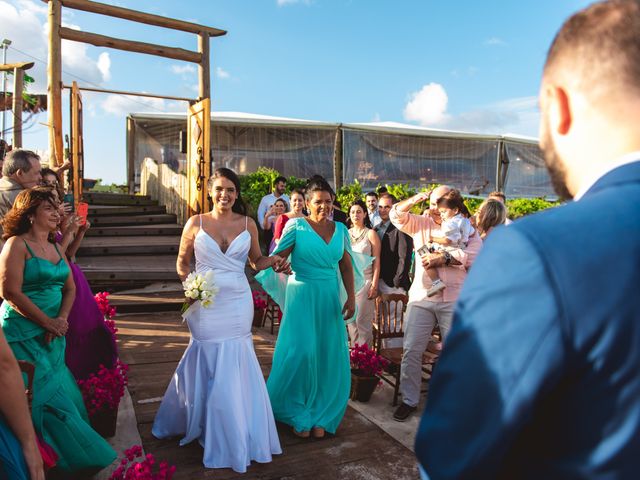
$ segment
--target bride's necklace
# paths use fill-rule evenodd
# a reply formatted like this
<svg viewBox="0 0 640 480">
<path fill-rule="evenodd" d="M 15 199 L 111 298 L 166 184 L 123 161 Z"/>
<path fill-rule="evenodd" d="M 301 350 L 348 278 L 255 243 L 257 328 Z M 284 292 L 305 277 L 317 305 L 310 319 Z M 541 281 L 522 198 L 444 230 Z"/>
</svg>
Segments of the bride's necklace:
<svg viewBox="0 0 640 480">
<path fill-rule="evenodd" d="M 356 231 L 355 227 L 351 227 L 353 228 L 349 229 L 349 234 L 352 241 L 352 243 L 356 243 L 363 239 L 363 238 L 366 234 L 368 229 L 364 227 L 361 231 Z"/>
</svg>

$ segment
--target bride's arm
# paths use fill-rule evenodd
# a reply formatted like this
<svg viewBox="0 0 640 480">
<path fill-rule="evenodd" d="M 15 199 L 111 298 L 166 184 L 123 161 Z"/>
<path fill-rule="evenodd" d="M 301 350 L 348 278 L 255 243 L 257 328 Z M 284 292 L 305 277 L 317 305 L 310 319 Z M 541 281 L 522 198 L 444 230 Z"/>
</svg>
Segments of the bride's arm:
<svg viewBox="0 0 640 480">
<path fill-rule="evenodd" d="M 193 215 L 187 222 L 183 230 L 180 243 L 179 251 L 176 264 L 176 270 L 181 281 L 184 281 L 190 272 L 192 259 L 194 254 L 194 245 L 195 235 L 197 232 L 196 222 L 198 218 L 198 215 Z"/>
<path fill-rule="evenodd" d="M 255 220 L 249 219 L 247 227 L 251 236 L 251 245 L 248 257 L 252 268 L 258 271 L 264 270 L 274 266 L 275 271 L 280 271 L 286 262 L 284 260 L 281 255 L 283 254 L 268 256 L 263 256 L 260 247 L 258 237 L 258 232 Z"/>
</svg>

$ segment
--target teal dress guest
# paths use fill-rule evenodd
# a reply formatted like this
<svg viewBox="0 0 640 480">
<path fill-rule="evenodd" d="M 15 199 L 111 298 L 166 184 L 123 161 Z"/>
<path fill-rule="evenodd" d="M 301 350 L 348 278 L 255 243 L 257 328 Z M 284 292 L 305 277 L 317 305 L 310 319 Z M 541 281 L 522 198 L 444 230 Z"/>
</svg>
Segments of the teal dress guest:
<svg viewBox="0 0 640 480">
<path fill-rule="evenodd" d="M 296 435 L 307 438 L 312 431 L 315 437 L 322 437 L 325 431 L 335 433 L 345 413 L 350 391 L 350 368 L 348 344 L 344 318 L 352 319 L 355 309 L 355 283 L 363 285 L 362 267 L 357 263 L 371 261 L 371 257 L 356 260 L 351 250 L 348 232 L 344 225 L 328 220 L 332 200 L 330 187 L 326 184 L 314 185 L 307 187 L 309 218 L 294 218 L 289 221 L 274 253 L 283 256 L 289 255 L 293 274 L 286 278 L 264 270 L 256 277 L 284 311 L 267 386 L 276 420 L 292 426 Z"/>
<path fill-rule="evenodd" d="M 82 396 L 71 373 L 65 364 L 65 336 L 67 326 L 66 317 L 73 301 L 74 288 L 68 265 L 58 251 L 51 234 L 58 220 L 57 207 L 48 187 L 37 187 L 20 193 L 4 220 L 4 237 L 7 241 L 0 264 L 1 292 L 5 299 L 0 308 L 0 315 L 2 330 L 16 358 L 35 364 L 35 374 L 33 386 L 32 417 L 35 430 L 59 455 L 57 467 L 66 472 L 88 471 L 104 468 L 116 458 L 115 452 L 104 439 L 91 428 Z"/>
</svg>

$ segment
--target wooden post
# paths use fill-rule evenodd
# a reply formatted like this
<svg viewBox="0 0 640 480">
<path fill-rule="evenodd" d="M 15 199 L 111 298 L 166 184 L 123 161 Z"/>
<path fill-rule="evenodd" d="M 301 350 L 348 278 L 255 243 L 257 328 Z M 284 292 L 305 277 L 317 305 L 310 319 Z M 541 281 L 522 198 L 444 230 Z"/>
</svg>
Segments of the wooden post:
<svg viewBox="0 0 640 480">
<path fill-rule="evenodd" d="M 60 0 L 48 0 L 49 14 L 48 20 L 49 28 L 49 42 L 48 65 L 47 71 L 48 79 L 48 107 L 49 145 L 51 165 L 58 166 L 62 164 L 63 160 L 62 119 L 61 90 L 62 85 L 61 76 L 61 42 L 59 31 L 61 24 L 61 5 Z"/>
<path fill-rule="evenodd" d="M 127 117 L 127 135 L 126 139 L 127 145 L 127 180 L 129 192 L 131 195 L 135 194 L 135 122 L 131 117 Z"/>
<path fill-rule="evenodd" d="M 14 68 L 14 78 L 13 101 L 13 114 L 14 118 L 13 125 L 13 139 L 12 144 L 13 148 L 22 148 L 22 113 L 23 105 L 22 94 L 24 82 L 24 71 L 18 68 Z"/>
<path fill-rule="evenodd" d="M 343 182 L 343 153 L 342 130 L 342 124 L 340 124 L 336 131 L 334 144 L 333 161 L 333 167 L 334 181 L 335 191 L 337 192 L 340 187 L 341 189 Z"/>
<path fill-rule="evenodd" d="M 210 44 L 209 35 L 205 33 L 200 33 L 198 36 L 198 51 L 201 55 L 201 59 L 198 67 L 199 81 L 199 100 L 207 99 L 211 97 L 210 80 Z"/>
</svg>

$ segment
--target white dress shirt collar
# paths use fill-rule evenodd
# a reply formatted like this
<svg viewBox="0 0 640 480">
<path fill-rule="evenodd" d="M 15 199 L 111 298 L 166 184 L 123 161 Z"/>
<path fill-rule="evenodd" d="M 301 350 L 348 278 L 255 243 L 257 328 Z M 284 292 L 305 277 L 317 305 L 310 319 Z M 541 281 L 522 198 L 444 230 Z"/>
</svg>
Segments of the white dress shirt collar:
<svg viewBox="0 0 640 480">
<path fill-rule="evenodd" d="M 600 169 L 595 174 L 584 181 L 582 185 L 574 197 L 574 201 L 580 200 L 597 182 L 600 179 L 610 172 L 617 168 L 640 160 L 640 151 L 635 151 L 624 155 L 613 162 L 607 164 Z"/>
</svg>

